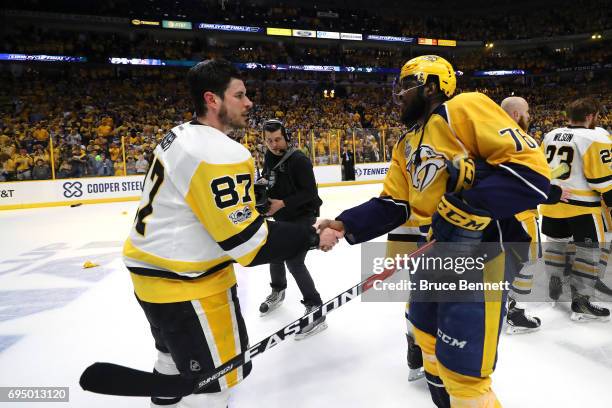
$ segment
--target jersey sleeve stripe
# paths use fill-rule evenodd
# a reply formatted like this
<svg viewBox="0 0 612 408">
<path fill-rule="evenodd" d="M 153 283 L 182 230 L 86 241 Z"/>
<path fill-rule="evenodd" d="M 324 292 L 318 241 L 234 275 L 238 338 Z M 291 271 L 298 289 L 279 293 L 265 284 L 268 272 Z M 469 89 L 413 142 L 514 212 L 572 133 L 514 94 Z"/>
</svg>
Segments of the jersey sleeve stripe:
<svg viewBox="0 0 612 408">
<path fill-rule="evenodd" d="M 396 205 L 405 209 L 407 218 L 409 217 L 410 211 L 410 207 L 408 202 L 403 200 L 396 199 L 392 197 L 388 196 L 381 196 L 380 199 L 384 201 L 390 202 Z"/>
<path fill-rule="evenodd" d="M 226 251 L 232 258 L 238 261 L 242 264 L 243 258 L 247 258 L 252 255 L 253 258 L 256 254 L 257 250 L 265 243 L 267 238 L 268 232 L 267 224 L 264 221 L 248 241 L 242 243 L 236 246 L 232 249 Z"/>
<path fill-rule="evenodd" d="M 588 183 L 593 184 L 601 184 L 607 182 L 612 181 L 612 175 L 607 175 L 609 176 L 606 176 L 598 178 L 588 178 L 586 179 Z"/>
<path fill-rule="evenodd" d="M 527 186 L 543 196 L 544 200 L 548 198 L 547 194 L 545 193 L 523 177 L 517 172 L 513 169 L 503 164 L 499 164 L 499 168 L 500 167 L 504 169 L 519 179 L 527 185 Z"/>
<path fill-rule="evenodd" d="M 222 249 L 227 252 L 230 251 L 244 243 L 249 241 L 260 229 L 265 219 L 261 216 L 259 216 L 244 229 L 238 233 L 222 241 L 218 242 Z"/>
</svg>

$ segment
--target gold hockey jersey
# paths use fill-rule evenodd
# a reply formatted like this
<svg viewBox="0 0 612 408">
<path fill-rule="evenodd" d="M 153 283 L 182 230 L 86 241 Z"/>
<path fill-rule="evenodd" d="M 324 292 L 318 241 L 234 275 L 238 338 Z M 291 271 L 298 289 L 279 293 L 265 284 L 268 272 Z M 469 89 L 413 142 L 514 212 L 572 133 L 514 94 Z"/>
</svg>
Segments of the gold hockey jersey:
<svg viewBox="0 0 612 408">
<path fill-rule="evenodd" d="M 519 174 L 511 165 L 518 165 L 531 170 L 547 178 L 550 178 L 550 171 L 535 141 L 521 130 L 501 108 L 485 95 L 480 93 L 464 93 L 456 96 L 439 107 L 431 116 L 424 129 L 414 128 L 398 143 L 398 147 L 394 152 L 392 163 L 384 183 L 383 194 L 409 202 L 411 209 L 410 222 L 416 226 L 429 224 L 441 196 L 445 193 L 448 174 L 445 170 L 447 161 L 459 156 L 483 159 L 492 166 L 505 165 L 509 174 L 522 181 L 525 187 L 535 191 L 545 199 L 548 191 L 542 191 Z"/>
<path fill-rule="evenodd" d="M 504 221 L 489 224 L 483 238 L 495 242 L 527 239 L 521 228 L 514 228 L 511 233 L 501 236 L 505 227 L 505 221 L 519 212 L 532 208 L 547 199 L 550 185 L 550 171 L 543 154 L 534 140 L 519 129 L 517 124 L 493 101 L 484 94 L 476 93 L 462 93 L 436 107 L 424 126 L 412 128 L 398 145 L 385 180 L 381 196 L 343 212 L 336 218 L 344 223 L 347 233 L 345 237 L 350 244 L 368 241 L 390 231 L 397 232 L 397 226 L 412 228 L 429 224 L 430 220 L 447 189 L 449 175 L 446 169 L 448 162 L 459 156 L 468 157 L 486 163 L 481 170 L 476 169 L 476 182 L 471 189 L 461 192 L 461 199 L 473 207 L 490 212 L 492 219 Z M 515 219 L 514 226 L 520 226 Z M 478 181 L 480 171 L 482 179 Z"/>
<path fill-rule="evenodd" d="M 556 129 L 545 135 L 542 145 L 550 167 L 554 168 L 564 163 L 570 165 L 570 171 L 564 176 L 552 182 L 570 191 L 570 197 L 567 203 L 562 202 L 552 205 L 541 205 L 540 209 L 541 215 L 556 218 L 564 218 L 587 214 L 600 214 L 601 208 L 601 195 L 612 190 L 612 143 L 607 131 L 601 128 L 591 129 L 570 126 Z"/>
<path fill-rule="evenodd" d="M 254 206 L 254 192 L 252 186 L 254 174 L 254 163 L 249 151 L 217 129 L 192 121 L 173 128 L 154 150 L 155 157 L 147 174 L 137 215 L 123 250 L 124 262 L 130 271 L 136 294 L 144 301 L 156 303 L 174 302 L 195 299 L 221 292 L 235 284 L 236 280 L 232 264 L 235 260 L 244 265 L 252 261 L 258 251 L 266 242 L 268 230 L 266 221 L 259 216 Z"/>
</svg>

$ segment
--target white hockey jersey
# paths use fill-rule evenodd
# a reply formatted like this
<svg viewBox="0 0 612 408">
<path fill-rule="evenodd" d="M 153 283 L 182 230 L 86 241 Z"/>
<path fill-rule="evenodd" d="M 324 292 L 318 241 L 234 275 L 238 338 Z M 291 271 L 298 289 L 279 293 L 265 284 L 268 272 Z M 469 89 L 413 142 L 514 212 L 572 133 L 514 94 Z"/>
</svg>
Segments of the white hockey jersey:
<svg viewBox="0 0 612 408">
<path fill-rule="evenodd" d="M 131 273 L 136 293 L 141 300 L 156 303 L 174 302 L 200 298 L 223 291 L 236 283 L 232 262 L 236 261 L 245 265 L 251 262 L 267 238 L 267 222 L 256 212 L 252 183 L 254 175 L 254 162 L 248 150 L 217 129 L 192 121 L 173 128 L 154 150 L 155 157 L 146 177 L 139 209 L 131 231 L 123 250 L 124 261 Z"/>
<path fill-rule="evenodd" d="M 601 128 L 591 129 L 571 126 L 555 129 L 544 136 L 542 147 L 552 170 L 563 163 L 569 165 L 570 171 L 558 179 L 553 180 L 553 183 L 571 191 L 568 203 L 559 202 L 553 205 L 540 205 L 540 211 L 542 215 L 554 218 L 564 218 L 587 214 L 601 214 L 601 195 L 612 190 L 612 144 L 608 132 Z"/>
</svg>

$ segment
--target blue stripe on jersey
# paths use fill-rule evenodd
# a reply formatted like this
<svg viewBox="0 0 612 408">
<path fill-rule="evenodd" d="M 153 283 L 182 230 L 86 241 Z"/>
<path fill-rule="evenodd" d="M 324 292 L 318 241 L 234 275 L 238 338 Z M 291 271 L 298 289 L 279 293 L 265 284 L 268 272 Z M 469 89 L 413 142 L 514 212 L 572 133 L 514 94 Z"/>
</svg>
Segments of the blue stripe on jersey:
<svg viewBox="0 0 612 408">
<path fill-rule="evenodd" d="M 436 114 L 440 116 L 445 120 L 447 124 L 449 123 L 446 106 L 445 104 L 440 104 L 432 113 L 432 114 Z"/>
<path fill-rule="evenodd" d="M 345 238 L 350 244 L 355 244 L 367 241 L 382 235 L 405 223 L 409 217 L 410 211 L 408 203 L 398 200 L 394 200 L 389 197 L 382 197 L 378 198 L 374 198 L 358 206 L 349 209 L 342 212 L 336 219 L 343 222 L 346 231 Z"/>
<path fill-rule="evenodd" d="M 549 179 L 523 165 L 512 163 L 501 164 L 485 178 L 477 182 L 475 186 L 463 193 L 463 199 L 471 206 L 488 211 L 494 219 L 501 219 L 510 217 L 518 213 L 529 209 L 533 209 L 546 200 L 550 185 Z"/>
</svg>

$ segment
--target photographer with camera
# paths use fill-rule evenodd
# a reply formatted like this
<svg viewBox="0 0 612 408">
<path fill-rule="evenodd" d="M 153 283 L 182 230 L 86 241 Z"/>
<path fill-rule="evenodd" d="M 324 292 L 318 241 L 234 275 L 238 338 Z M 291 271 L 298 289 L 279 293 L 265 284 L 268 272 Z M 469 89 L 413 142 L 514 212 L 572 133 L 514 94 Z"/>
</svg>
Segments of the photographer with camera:
<svg viewBox="0 0 612 408">
<path fill-rule="evenodd" d="M 290 136 L 280 120 L 272 119 L 266 121 L 263 126 L 265 144 L 267 148 L 265 155 L 262 176 L 256 183 L 256 193 L 259 192 L 257 209 L 264 215 L 272 217 L 276 220 L 302 224 L 310 226 L 315 223 L 322 201 L 319 197 L 311 161 L 300 151 L 290 145 Z M 303 251 L 285 262 L 294 278 L 303 296 L 303 302 L 307 314 L 321 305 L 322 301 L 308 270 L 304 263 L 307 251 Z M 271 284 L 272 292 L 260 306 L 261 316 L 266 315 L 281 305 L 284 299 L 287 285 L 285 265 L 281 263 L 270 263 Z M 296 339 L 302 339 L 325 329 L 327 325 L 324 316 L 309 325 L 296 335 Z"/>
</svg>

